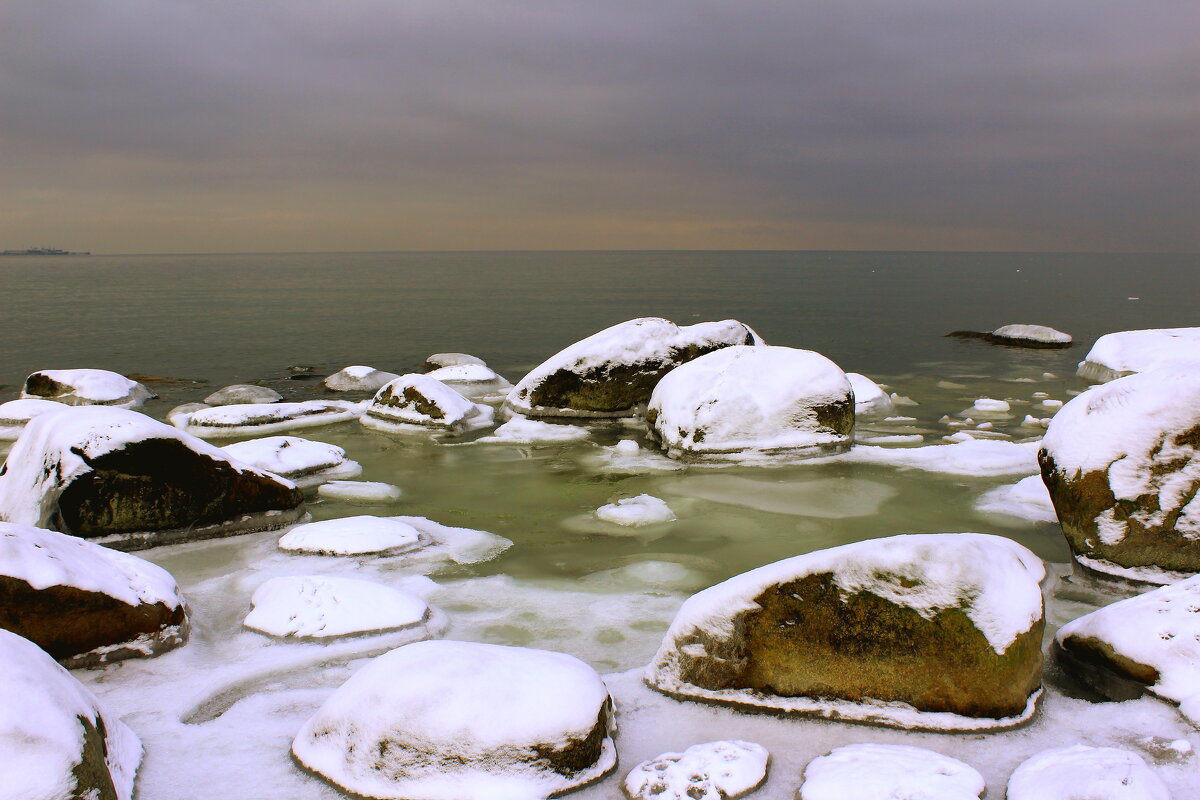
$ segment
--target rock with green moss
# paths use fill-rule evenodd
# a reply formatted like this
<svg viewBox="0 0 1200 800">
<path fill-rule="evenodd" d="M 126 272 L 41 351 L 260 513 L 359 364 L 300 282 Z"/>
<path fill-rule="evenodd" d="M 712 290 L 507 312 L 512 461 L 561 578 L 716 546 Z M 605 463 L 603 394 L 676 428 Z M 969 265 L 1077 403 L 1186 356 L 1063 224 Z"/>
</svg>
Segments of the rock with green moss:
<svg viewBox="0 0 1200 800">
<path fill-rule="evenodd" d="M 1066 403 L 1050 423 L 1039 454 L 1042 475 L 1067 540 L 1077 561 L 1088 570 L 1125 581 L 1155 584 L 1171 583 L 1200 571 L 1200 361 L 1134 374 L 1090 389 Z"/>
<path fill-rule="evenodd" d="M 1027 549 L 1003 537 L 965 533 L 898 536 L 860 542 L 791 558 L 742 574 L 693 596 L 683 605 L 644 676 L 648 685 L 672 696 L 761 710 L 806 714 L 902 727 L 950 730 L 995 729 L 1019 724 L 1032 716 L 1040 690 L 1043 605 L 1039 583 L 1045 574 L 1042 562 Z"/>
<path fill-rule="evenodd" d="M 758 344 L 762 341 L 749 327 L 735 320 L 701 323 L 683 327 L 662 318 L 639 318 L 615 325 L 573 344 L 547 360 L 524 377 L 507 396 L 506 403 L 512 409 L 526 416 L 559 417 L 631 417 L 648 401 L 656 385 L 670 370 L 701 356 L 730 346 Z"/>
</svg>

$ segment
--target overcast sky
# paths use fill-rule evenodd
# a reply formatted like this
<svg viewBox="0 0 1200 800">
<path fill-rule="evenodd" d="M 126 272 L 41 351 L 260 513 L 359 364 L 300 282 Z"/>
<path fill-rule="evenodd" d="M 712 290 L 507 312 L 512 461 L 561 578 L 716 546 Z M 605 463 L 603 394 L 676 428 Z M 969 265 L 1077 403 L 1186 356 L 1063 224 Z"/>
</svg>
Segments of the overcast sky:
<svg viewBox="0 0 1200 800">
<path fill-rule="evenodd" d="M 1200 250 L 1200 3 L 1196 0 L 719 0 L 0 0 L 0 248 L 48 245 L 104 252 L 621 248 Z"/>
</svg>

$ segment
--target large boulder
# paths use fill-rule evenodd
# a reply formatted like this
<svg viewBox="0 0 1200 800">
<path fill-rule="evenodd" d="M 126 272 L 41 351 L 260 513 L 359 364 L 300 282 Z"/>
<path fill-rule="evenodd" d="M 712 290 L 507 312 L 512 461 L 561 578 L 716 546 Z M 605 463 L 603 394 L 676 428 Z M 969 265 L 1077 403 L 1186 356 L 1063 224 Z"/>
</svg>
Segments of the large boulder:
<svg viewBox="0 0 1200 800">
<path fill-rule="evenodd" d="M 5 764 L 0 779 L 0 796 L 17 800 L 129 800 L 142 753 L 140 740 L 125 724 L 102 707 L 95 696 L 35 644 L 9 631 L 0 629 L 0 760 Z"/>
<path fill-rule="evenodd" d="M 848 377 L 834 362 L 812 351 L 772 346 L 733 346 L 702 356 L 668 373 L 655 387 L 646 414 L 651 430 L 670 457 L 742 460 L 765 456 L 802 457 L 842 452 L 850 448 L 855 418 L 855 397 Z"/>
<path fill-rule="evenodd" d="M 364 797 L 420 800 L 439 798 L 542 798 L 554 796 L 602 778 L 616 766 L 612 704 L 603 680 L 591 667 L 568 655 L 537 650 L 453 641 L 429 641 L 404 646 L 368 663 L 335 692 L 298 733 L 291 749 L 299 763 L 345 790 Z"/>
<path fill-rule="evenodd" d="M 1040 685 L 1043 608 L 1039 582 L 1044 576 L 1043 563 L 1027 549 L 1003 537 L 965 533 L 909 535 L 865 541 L 794 557 L 742 574 L 697 594 L 684 603 L 645 674 L 647 684 L 672 696 L 751 708 L 808 714 L 913 728 L 954 729 L 998 728 L 1030 718 Z"/>
<path fill-rule="evenodd" d="M 291 483 L 233 460 L 219 449 L 135 411 L 102 407 L 81 407 L 62 414 L 44 415 L 31 421 L 9 454 L 0 476 L 0 520 L 55 530 L 86 538 L 99 538 L 121 549 L 136 549 L 170 542 L 206 538 L 285 526 L 302 516 L 303 494 Z"/>
<path fill-rule="evenodd" d="M 726 347 L 761 343 L 755 331 L 735 320 L 703 323 L 682 327 L 662 318 L 639 318 L 615 325 L 573 344 L 547 360 L 524 377 L 507 396 L 506 403 L 513 410 L 529 416 L 610 417 L 631 416 L 648 401 L 655 386 L 671 370 L 698 357 Z"/>
<path fill-rule="evenodd" d="M 432 431 L 455 434 L 491 425 L 495 411 L 487 406 L 475 403 L 445 384 L 427 375 L 414 373 L 402 376 L 388 383 L 377 392 L 360 420 L 363 425 L 376 430 L 399 433 L 418 431 Z"/>
<path fill-rule="evenodd" d="M 186 606 L 171 575 L 156 565 L 139 558 L 60 533 L 22 525 L 0 522 L 0 626 L 36 643 L 57 660 L 71 667 L 90 665 L 131 657 L 154 655 L 184 643 L 188 625 Z"/>
<path fill-rule="evenodd" d="M 1200 362 L 1131 375 L 1091 389 L 1067 402 L 1049 424 L 1039 454 L 1042 475 L 1065 535 L 1077 561 L 1089 570 L 1131 581 L 1162 584 L 1200 572 L 1200 384 Z"/>
<path fill-rule="evenodd" d="M 106 405 L 124 408 L 138 408 L 155 395 L 141 384 L 115 372 L 93 369 L 70 369 L 66 370 L 40 370 L 29 375 L 20 394 L 20 398 L 39 398 L 72 405 Z"/>
<path fill-rule="evenodd" d="M 1179 362 L 1200 360 L 1200 327 L 1192 328 L 1152 329 L 1116 332 L 1100 336 L 1078 367 L 1078 374 L 1085 379 L 1099 383 L 1107 382 L 1136 373 L 1152 370 Z"/>
</svg>

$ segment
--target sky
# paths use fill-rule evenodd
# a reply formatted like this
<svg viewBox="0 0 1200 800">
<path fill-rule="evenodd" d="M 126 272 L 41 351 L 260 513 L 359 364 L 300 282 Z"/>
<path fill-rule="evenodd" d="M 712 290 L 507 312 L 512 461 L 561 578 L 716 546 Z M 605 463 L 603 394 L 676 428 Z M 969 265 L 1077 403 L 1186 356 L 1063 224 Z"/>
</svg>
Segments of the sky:
<svg viewBox="0 0 1200 800">
<path fill-rule="evenodd" d="M 1200 3 L 1195 0 L 719 0 L 0 0 L 0 249 L 43 245 L 111 253 L 477 249 L 823 249 L 1200 251 Z"/>
</svg>

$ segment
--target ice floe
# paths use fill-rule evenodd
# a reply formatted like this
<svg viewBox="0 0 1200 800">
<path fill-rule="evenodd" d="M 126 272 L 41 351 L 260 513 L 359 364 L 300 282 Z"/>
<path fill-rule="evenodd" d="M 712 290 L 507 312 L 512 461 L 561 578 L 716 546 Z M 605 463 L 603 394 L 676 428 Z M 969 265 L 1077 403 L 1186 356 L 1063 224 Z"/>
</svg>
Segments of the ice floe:
<svg viewBox="0 0 1200 800">
<path fill-rule="evenodd" d="M 395 485 L 383 482 L 333 480 L 320 485 L 317 490 L 317 496 L 322 499 L 347 503 L 368 505 L 394 502 L 402 496 L 402 490 Z"/>
<path fill-rule="evenodd" d="M 675 521 L 676 516 L 664 500 L 646 494 L 642 494 L 634 497 L 624 498 L 600 507 L 594 512 L 597 519 L 619 525 L 631 527 L 638 527 Z"/>
<path fill-rule="evenodd" d="M 373 581 L 327 576 L 288 576 L 269 579 L 256 590 L 251 598 L 252 610 L 243 622 L 247 628 L 278 637 L 293 638 L 328 638 L 382 632 L 417 626 L 426 620 L 430 609 L 419 597 Z"/>
<path fill-rule="evenodd" d="M 588 428 L 578 425 L 549 423 L 531 419 L 522 415 L 515 415 L 488 435 L 475 440 L 478 443 L 511 444 L 517 445 L 528 444 L 547 444 L 561 442 L 579 441 L 590 437 Z"/>
<path fill-rule="evenodd" d="M 594 453 L 589 453 L 585 460 L 592 465 L 606 472 L 633 474 L 680 471 L 685 469 L 684 465 L 663 455 L 659 451 L 643 448 L 635 440 L 625 439 L 614 445 L 601 447 Z"/>
<path fill-rule="evenodd" d="M 462 564 L 477 563 L 491 559 L 512 545 L 511 540 L 483 531 L 442 525 L 426 518 L 410 516 L 380 517 L 362 515 L 299 525 L 280 538 L 279 547 L 286 552 L 333 556 L 394 555 L 406 560 L 434 561 L 447 560 Z"/>
<path fill-rule="evenodd" d="M 20 399 L 41 398 L 71 405 L 103 405 L 124 408 L 138 408 L 155 395 L 143 385 L 115 372 L 95 369 L 69 369 L 65 370 L 42 370 L 29 375 L 20 394 Z"/>
<path fill-rule="evenodd" d="M 288 479 L 302 489 L 311 488 L 331 480 L 355 478 L 362 473 L 361 464 L 347 458 L 345 450 L 338 446 L 291 436 L 276 436 L 238 442 L 221 448 L 233 458 L 261 470 L 268 471 Z"/>
<path fill-rule="evenodd" d="M 728 475 L 693 475 L 662 483 L 662 490 L 671 494 L 774 513 L 832 519 L 840 519 L 875 515 L 883 504 L 897 495 L 899 490 L 884 483 L 856 478 L 823 478 L 808 480 L 779 481 Z"/>
<path fill-rule="evenodd" d="M 1118 748 L 1075 745 L 1041 752 L 1021 764 L 1010 777 L 1007 788 L 1006 800 L 1148 800 L 1172 800 L 1168 788 L 1149 765 L 1136 753 Z"/>
<path fill-rule="evenodd" d="M 865 743 L 844 746 L 811 761 L 806 768 L 798 800 L 909 800 L 980 800 L 987 786 L 977 770 L 958 760 L 928 749 L 912 746 Z"/>
<path fill-rule="evenodd" d="M 1038 472 L 1037 455 L 1040 442 L 1015 442 L 995 440 L 980 440 L 972 438 L 945 445 L 931 445 L 913 448 L 898 448 L 857 446 L 845 454 L 815 460 L 811 463 L 859 463 L 874 464 L 950 474 L 989 477 L 1007 475 L 1026 475 Z"/>
<path fill-rule="evenodd" d="M 209 406 L 218 406 L 274 403 L 282 401 L 283 397 L 280 393 L 268 387 L 248 384 L 235 384 L 223 388 L 205 397 L 203 403 Z"/>
<path fill-rule="evenodd" d="M 200 438 L 231 438 L 249 435 L 253 436 L 277 433 L 288 430 L 326 425 L 353 420 L 362 414 L 362 405 L 337 400 L 315 401 L 239 404 L 200 409 L 187 413 L 176 410 L 171 419 L 173 424 Z"/>
<path fill-rule="evenodd" d="M 323 379 L 323 386 L 330 391 L 345 392 L 376 392 L 386 384 L 400 377 L 399 375 L 363 365 L 351 365 Z"/>
<path fill-rule="evenodd" d="M 709 742 L 693 745 L 681 753 L 665 753 L 654 759 L 640 763 L 628 774 L 623 785 L 626 795 L 633 800 L 724 800 L 742 797 L 757 788 L 766 780 L 769 755 L 766 749 L 756 743 L 734 740 Z"/>
<path fill-rule="evenodd" d="M 1044 483 L 1040 475 L 1033 475 L 1022 479 L 1014 484 L 1002 486 L 987 492 L 979 498 L 975 505 L 976 510 L 986 513 L 1011 517 L 1030 522 L 1057 522 L 1057 516 Z"/>
</svg>

